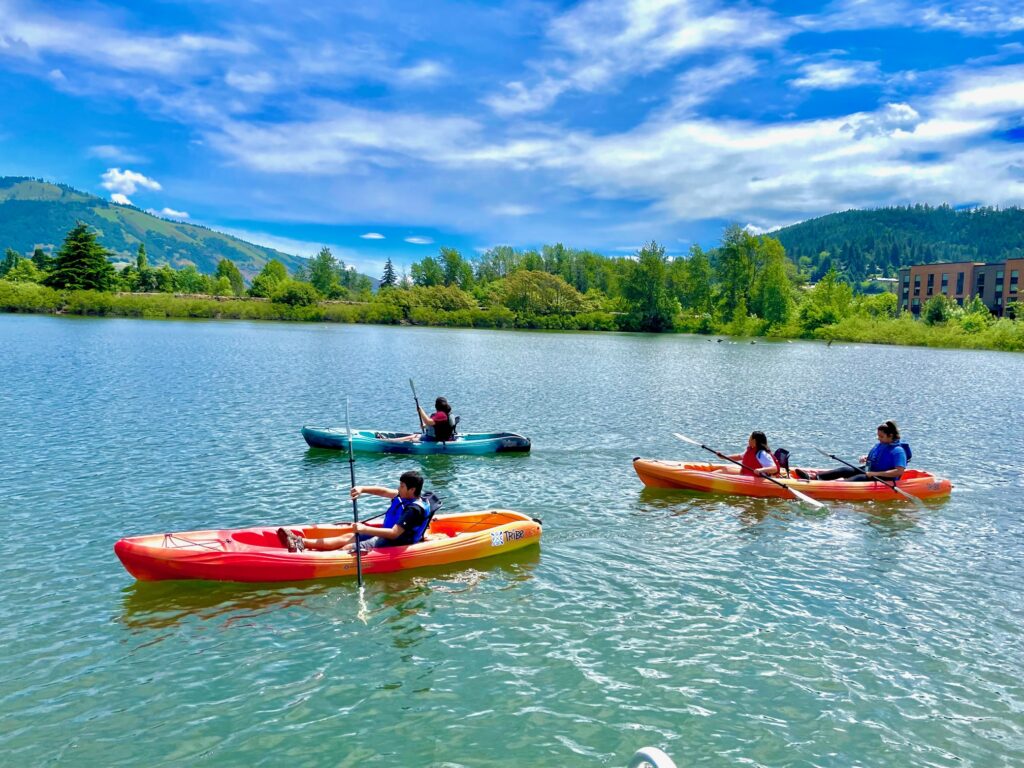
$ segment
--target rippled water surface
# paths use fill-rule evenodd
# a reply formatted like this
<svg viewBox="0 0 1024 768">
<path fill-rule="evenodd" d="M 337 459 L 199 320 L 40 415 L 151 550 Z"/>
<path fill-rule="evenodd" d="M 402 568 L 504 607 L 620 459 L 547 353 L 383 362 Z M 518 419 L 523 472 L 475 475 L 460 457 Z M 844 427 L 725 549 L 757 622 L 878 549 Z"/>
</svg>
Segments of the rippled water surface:
<svg viewBox="0 0 1024 768">
<path fill-rule="evenodd" d="M 1024 355 L 809 343 L 719 343 L 702 337 L 557 334 L 344 326 L 70 319 L 0 315 L 0 564 L 0 753 L 6 766 L 152 766 L 622 766 L 639 745 L 660 745 L 683 766 L 1024 766 L 1024 438 Z M 462 567 L 368 578 L 361 605 L 354 583 L 339 581 L 273 586 L 132 581 L 111 551 L 118 537 L 146 533 L 347 518 L 348 464 L 338 453 L 308 450 L 299 433 L 301 424 L 342 425 L 348 395 L 354 426 L 407 430 L 416 426 L 408 376 L 426 401 L 442 393 L 454 403 L 464 431 L 513 430 L 534 439 L 528 457 L 359 457 L 359 482 L 393 484 L 403 470 L 421 467 L 450 512 L 499 505 L 523 510 L 545 521 L 542 548 Z M 817 464 L 814 445 L 854 458 L 870 447 L 878 421 L 894 417 L 914 447 L 915 465 L 952 477 L 954 496 L 920 511 L 903 504 L 832 504 L 824 514 L 776 501 L 644 491 L 631 467 L 631 457 L 707 458 L 670 435 L 676 430 L 737 452 L 751 429 L 761 428 L 799 462 Z"/>
</svg>

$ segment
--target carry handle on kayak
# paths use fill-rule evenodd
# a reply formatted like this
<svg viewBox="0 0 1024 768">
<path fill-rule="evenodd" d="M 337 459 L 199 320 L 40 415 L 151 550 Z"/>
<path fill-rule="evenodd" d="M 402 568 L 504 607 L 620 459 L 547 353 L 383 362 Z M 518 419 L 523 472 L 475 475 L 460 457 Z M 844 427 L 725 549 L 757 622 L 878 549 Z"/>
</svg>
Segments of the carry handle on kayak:
<svg viewBox="0 0 1024 768">
<path fill-rule="evenodd" d="M 899 494 L 911 501 L 920 508 L 925 508 L 925 504 L 922 500 L 898 487 L 895 482 L 891 481 L 887 478 L 872 477 L 871 480 L 883 483 Z M 841 463 L 851 468 L 863 472 L 862 468 L 856 466 L 842 459 L 819 448 L 814 448 L 820 453 L 825 456 Z"/>
<path fill-rule="evenodd" d="M 827 509 L 826 505 L 821 502 L 814 499 L 784 483 L 780 482 L 769 476 L 765 475 L 760 475 L 761 478 L 765 479 L 786 490 L 790 493 L 798 500 L 807 504 L 816 509 Z M 676 438 L 688 443 L 698 446 L 749 471 L 754 472 L 752 468 L 747 467 L 743 464 L 699 442 L 679 433 L 672 433 Z"/>
</svg>

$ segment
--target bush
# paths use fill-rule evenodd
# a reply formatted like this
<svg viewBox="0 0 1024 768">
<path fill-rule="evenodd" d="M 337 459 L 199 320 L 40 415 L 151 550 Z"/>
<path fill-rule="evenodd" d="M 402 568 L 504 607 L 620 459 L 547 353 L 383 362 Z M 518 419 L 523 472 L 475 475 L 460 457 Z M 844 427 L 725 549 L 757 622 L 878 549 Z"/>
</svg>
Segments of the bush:
<svg viewBox="0 0 1024 768">
<path fill-rule="evenodd" d="M 320 294 L 311 284 L 292 280 L 286 280 L 275 289 L 271 297 L 273 302 L 294 307 L 306 307 L 316 304 L 320 299 Z"/>
</svg>

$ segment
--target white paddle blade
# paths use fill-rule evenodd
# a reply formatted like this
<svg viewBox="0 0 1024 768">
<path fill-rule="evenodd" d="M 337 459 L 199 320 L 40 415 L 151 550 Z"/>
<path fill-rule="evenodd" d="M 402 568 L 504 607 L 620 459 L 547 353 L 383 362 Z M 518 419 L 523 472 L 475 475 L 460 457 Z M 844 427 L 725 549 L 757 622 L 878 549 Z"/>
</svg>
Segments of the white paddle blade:
<svg viewBox="0 0 1024 768">
<path fill-rule="evenodd" d="M 679 433 L 674 432 L 673 434 L 676 438 L 680 440 L 694 445 L 701 446 L 701 444 L 697 441 Z"/>
<path fill-rule="evenodd" d="M 793 496 L 800 501 L 807 504 L 813 508 L 818 509 L 827 509 L 825 504 L 808 496 L 805 494 L 787 485 L 786 487 Z"/>
</svg>

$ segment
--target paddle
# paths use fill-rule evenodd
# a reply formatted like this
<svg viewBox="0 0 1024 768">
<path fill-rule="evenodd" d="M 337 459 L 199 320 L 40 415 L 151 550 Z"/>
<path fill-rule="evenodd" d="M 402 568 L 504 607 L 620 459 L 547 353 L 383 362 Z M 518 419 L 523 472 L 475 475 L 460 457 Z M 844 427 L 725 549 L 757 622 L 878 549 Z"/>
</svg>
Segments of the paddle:
<svg viewBox="0 0 1024 768">
<path fill-rule="evenodd" d="M 357 499 L 352 497 L 353 517 L 353 533 L 357 565 L 357 583 L 360 588 L 362 587 L 361 554 L 361 549 L 356 528 L 359 522 L 358 515 Z M 349 415 L 349 398 L 346 398 L 346 428 L 348 436 L 350 476 L 351 488 L 355 488 L 354 458 L 352 438 Z"/>
<path fill-rule="evenodd" d="M 921 508 L 926 508 L 922 500 L 898 487 L 895 482 L 891 481 L 887 478 L 872 477 L 871 480 L 883 483 L 911 501 Z M 862 468 L 852 464 L 842 459 L 819 448 L 814 448 L 820 453 L 825 456 L 856 470 L 863 471 Z"/>
<path fill-rule="evenodd" d="M 419 421 L 420 425 L 420 431 L 423 432 L 424 428 L 422 417 L 420 414 L 421 410 L 414 384 L 412 379 L 410 377 L 409 382 L 413 393 L 417 411 L 417 417 Z"/>
<path fill-rule="evenodd" d="M 814 499 L 784 483 L 780 482 L 769 476 L 760 476 L 765 479 L 783 488 L 789 492 L 798 500 L 807 504 L 816 509 L 827 509 L 826 505 Z M 676 438 L 688 443 L 698 446 L 745 469 L 752 470 L 741 463 L 699 442 L 679 433 L 672 433 Z"/>
</svg>

